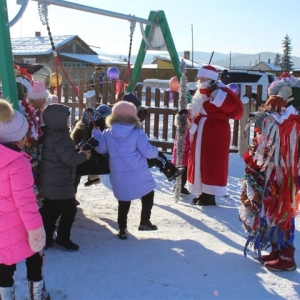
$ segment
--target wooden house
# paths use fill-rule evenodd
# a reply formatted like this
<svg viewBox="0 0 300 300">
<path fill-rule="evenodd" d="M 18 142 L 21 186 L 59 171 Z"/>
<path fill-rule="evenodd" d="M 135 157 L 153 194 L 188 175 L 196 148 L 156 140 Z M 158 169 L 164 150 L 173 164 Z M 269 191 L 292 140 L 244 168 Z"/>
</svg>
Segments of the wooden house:
<svg viewBox="0 0 300 300">
<path fill-rule="evenodd" d="M 125 66 L 126 62 L 98 54 L 89 45 L 76 35 L 63 35 L 61 36 L 53 36 L 53 42 L 57 52 L 59 60 L 64 67 L 82 68 L 93 67 L 98 64 L 105 66 Z M 48 36 L 42 37 L 37 31 L 34 37 L 22 38 L 12 38 L 11 40 L 13 56 L 15 61 L 18 62 L 36 64 L 41 64 L 45 66 L 52 67 L 55 65 L 51 42 Z"/>
<path fill-rule="evenodd" d="M 277 71 L 281 71 L 281 68 L 277 66 L 276 66 L 270 62 L 270 58 L 268 61 L 269 62 L 263 61 L 262 61 L 257 64 L 250 69 L 253 70 L 258 70 L 272 72 Z"/>
</svg>

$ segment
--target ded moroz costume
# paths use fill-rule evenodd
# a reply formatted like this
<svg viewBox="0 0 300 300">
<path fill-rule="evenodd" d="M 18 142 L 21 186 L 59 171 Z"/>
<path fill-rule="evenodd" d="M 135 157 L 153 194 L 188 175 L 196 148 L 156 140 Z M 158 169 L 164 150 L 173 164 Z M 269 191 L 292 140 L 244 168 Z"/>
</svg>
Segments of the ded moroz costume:
<svg viewBox="0 0 300 300">
<path fill-rule="evenodd" d="M 222 195 L 226 194 L 226 189 L 228 173 L 229 145 L 231 137 L 229 119 L 239 120 L 243 114 L 243 106 L 241 101 L 235 93 L 222 83 L 218 81 L 218 72 L 213 66 L 208 65 L 200 68 L 197 75 L 199 79 L 198 84 L 198 89 L 193 98 L 190 106 L 191 112 L 192 122 L 190 131 L 191 135 L 191 146 L 189 155 L 188 172 L 188 190 L 193 193 L 200 195 L 198 198 L 193 199 L 194 204 L 203 205 L 216 205 L 214 195 Z"/>
</svg>

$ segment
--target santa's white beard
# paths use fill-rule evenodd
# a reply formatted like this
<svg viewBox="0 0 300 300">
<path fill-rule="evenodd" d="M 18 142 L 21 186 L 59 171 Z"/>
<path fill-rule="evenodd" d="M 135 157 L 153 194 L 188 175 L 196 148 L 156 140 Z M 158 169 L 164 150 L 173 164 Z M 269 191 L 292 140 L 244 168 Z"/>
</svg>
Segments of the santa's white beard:
<svg viewBox="0 0 300 300">
<path fill-rule="evenodd" d="M 209 98 L 204 94 L 200 94 L 199 88 L 193 97 L 191 105 L 191 117 L 194 118 L 200 111 L 203 105 L 204 101 L 205 101 Z"/>
<path fill-rule="evenodd" d="M 200 80 L 198 80 L 197 85 L 198 89 L 202 88 L 200 89 L 205 89 L 211 84 L 211 80 L 208 80 L 204 82 L 200 82 Z"/>
</svg>

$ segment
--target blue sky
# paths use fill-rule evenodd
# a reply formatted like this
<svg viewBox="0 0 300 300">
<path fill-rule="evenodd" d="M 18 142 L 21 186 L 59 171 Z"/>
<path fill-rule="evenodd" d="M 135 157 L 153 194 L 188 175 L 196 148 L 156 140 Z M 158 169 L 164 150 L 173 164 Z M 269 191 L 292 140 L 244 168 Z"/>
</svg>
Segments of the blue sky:
<svg viewBox="0 0 300 300">
<path fill-rule="evenodd" d="M 297 24 L 300 8 L 300 0 L 216 0 L 212 1 L 190 0 L 110 0 L 71 0 L 67 2 L 77 3 L 121 14 L 134 15 L 139 18 L 148 19 L 150 11 L 164 10 L 177 51 L 192 50 L 192 39 L 194 51 L 227 53 L 234 52 L 247 53 L 251 54 L 268 51 L 283 54 L 282 41 L 287 33 L 292 41 L 292 56 L 300 56 L 300 43 L 299 28 Z M 107 54 L 114 54 L 127 55 L 129 46 L 130 22 L 120 19 L 65 8 L 53 5 L 49 5 L 48 9 L 49 23 L 53 35 L 77 35 L 90 45 L 99 46 L 101 52 Z M 30 0 L 27 8 L 22 18 L 10 30 L 11 37 L 27 37 L 34 36 L 35 31 L 40 31 L 43 36 L 47 35 L 46 26 L 42 25 L 38 13 L 37 2 Z M 133 55 L 137 53 L 142 39 L 139 22 L 137 23 L 133 37 L 132 50 Z M 15 16 L 20 7 L 15 0 L 7 0 L 9 20 Z M 192 24 L 193 26 L 193 40 L 192 37 Z"/>
</svg>

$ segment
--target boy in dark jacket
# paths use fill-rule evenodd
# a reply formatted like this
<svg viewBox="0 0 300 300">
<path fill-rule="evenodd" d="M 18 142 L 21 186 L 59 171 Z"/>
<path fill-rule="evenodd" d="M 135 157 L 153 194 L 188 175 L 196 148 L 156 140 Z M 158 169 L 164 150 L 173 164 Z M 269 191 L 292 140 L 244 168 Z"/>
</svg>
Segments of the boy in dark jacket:
<svg viewBox="0 0 300 300">
<path fill-rule="evenodd" d="M 69 134 L 69 107 L 59 104 L 50 104 L 45 109 L 43 113 L 43 117 L 45 125 L 45 129 L 43 137 L 43 145 L 41 169 L 41 177 L 40 182 L 41 190 L 41 194 L 44 198 L 43 205 L 40 210 L 43 219 L 46 235 L 46 247 L 53 247 L 53 242 L 64 249 L 70 251 L 77 251 L 80 247 L 70 240 L 71 229 L 77 210 L 75 202 L 75 192 L 74 183 L 76 167 L 79 164 L 90 158 L 90 151 L 83 151 L 77 152 L 73 142 Z M 57 237 L 54 242 L 53 237 L 55 228 L 55 224 L 60 216 L 60 219 L 57 230 Z"/>
</svg>

